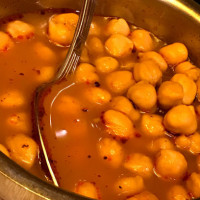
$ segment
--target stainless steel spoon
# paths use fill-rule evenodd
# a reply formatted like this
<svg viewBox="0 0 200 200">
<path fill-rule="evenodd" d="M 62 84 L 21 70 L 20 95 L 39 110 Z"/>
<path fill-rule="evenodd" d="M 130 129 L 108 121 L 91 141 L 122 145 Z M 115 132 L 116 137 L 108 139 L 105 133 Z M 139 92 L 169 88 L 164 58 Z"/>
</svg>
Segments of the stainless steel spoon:
<svg viewBox="0 0 200 200">
<path fill-rule="evenodd" d="M 33 104 L 34 125 L 35 129 L 38 133 L 39 138 L 46 163 L 51 177 L 54 184 L 54 185 L 59 186 L 58 182 L 51 166 L 45 146 L 40 123 L 41 115 L 40 101 L 46 91 L 53 85 L 63 80 L 69 73 L 74 72 L 77 66 L 77 64 L 79 60 L 81 52 L 81 47 L 84 43 L 87 37 L 93 16 L 95 8 L 96 2 L 96 0 L 83 0 L 83 4 L 79 17 L 78 23 L 75 32 L 73 40 L 66 57 L 63 63 L 59 69 L 55 77 L 51 82 L 40 85 L 35 91 L 34 95 Z"/>
</svg>

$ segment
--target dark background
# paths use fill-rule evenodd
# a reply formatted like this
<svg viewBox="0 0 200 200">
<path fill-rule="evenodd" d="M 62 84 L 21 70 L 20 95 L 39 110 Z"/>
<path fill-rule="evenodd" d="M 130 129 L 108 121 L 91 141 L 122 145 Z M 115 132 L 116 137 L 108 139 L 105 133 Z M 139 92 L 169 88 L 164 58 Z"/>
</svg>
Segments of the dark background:
<svg viewBox="0 0 200 200">
<path fill-rule="evenodd" d="M 200 0 L 195 0 L 196 2 L 200 4 Z"/>
</svg>

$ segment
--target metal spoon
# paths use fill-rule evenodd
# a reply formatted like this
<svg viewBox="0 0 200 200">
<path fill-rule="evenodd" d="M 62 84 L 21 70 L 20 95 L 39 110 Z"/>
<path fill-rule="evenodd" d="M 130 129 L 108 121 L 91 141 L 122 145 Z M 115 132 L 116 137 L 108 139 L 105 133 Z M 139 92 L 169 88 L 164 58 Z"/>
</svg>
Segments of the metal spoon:
<svg viewBox="0 0 200 200">
<path fill-rule="evenodd" d="M 46 163 L 51 177 L 54 184 L 54 185 L 59 186 L 58 182 L 51 166 L 45 146 L 43 138 L 42 133 L 40 122 L 41 116 L 41 109 L 39 105 L 44 93 L 53 85 L 59 82 L 64 78 L 70 73 L 75 71 L 78 62 L 80 57 L 81 51 L 81 47 L 84 43 L 86 40 L 89 30 L 94 13 L 96 2 L 96 0 L 84 0 L 82 8 L 79 17 L 73 40 L 66 57 L 63 63 L 59 69 L 55 77 L 51 82 L 40 85 L 35 91 L 34 95 L 33 104 L 34 123 L 35 131 L 37 131 Z"/>
</svg>

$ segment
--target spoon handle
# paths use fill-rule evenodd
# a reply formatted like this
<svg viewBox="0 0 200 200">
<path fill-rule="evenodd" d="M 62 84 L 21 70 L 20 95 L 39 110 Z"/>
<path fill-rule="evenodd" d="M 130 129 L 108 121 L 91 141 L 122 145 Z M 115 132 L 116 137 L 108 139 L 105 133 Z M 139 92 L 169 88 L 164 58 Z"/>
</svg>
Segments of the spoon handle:
<svg viewBox="0 0 200 200">
<path fill-rule="evenodd" d="M 40 114 L 40 100 L 42 99 L 42 95 L 45 91 L 47 89 L 54 84 L 60 81 L 65 77 L 71 72 L 75 70 L 80 57 L 82 44 L 85 42 L 87 37 L 92 20 L 94 13 L 96 2 L 96 0 L 83 0 L 83 5 L 80 14 L 78 22 L 73 39 L 72 43 L 67 54 L 65 59 L 63 63 L 60 67 L 55 77 L 51 82 L 44 84 L 43 84 L 36 89 L 33 102 L 34 125 L 36 131 L 38 134 L 41 147 L 46 163 L 48 169 L 53 182 L 55 186 L 59 186 L 58 182 L 51 166 L 45 146 L 43 138 L 42 133 L 40 122 L 41 117 Z"/>
<path fill-rule="evenodd" d="M 56 76 L 54 82 L 60 81 L 61 80 L 71 72 L 75 70 L 81 54 L 81 48 L 84 43 L 85 43 L 90 27 L 94 13 L 96 2 L 96 0 L 84 0 L 83 5 L 83 7 L 80 14 L 79 19 L 72 43 L 67 54 L 67 55 Z"/>
</svg>

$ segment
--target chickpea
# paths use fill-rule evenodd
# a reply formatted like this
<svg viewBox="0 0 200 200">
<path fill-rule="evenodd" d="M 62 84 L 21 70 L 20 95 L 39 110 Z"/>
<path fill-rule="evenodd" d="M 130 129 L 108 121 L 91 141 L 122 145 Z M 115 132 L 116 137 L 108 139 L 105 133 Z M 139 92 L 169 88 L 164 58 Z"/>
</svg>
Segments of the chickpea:
<svg viewBox="0 0 200 200">
<path fill-rule="evenodd" d="M 5 32 L 0 31 L 0 52 L 4 52 L 12 48 L 14 45 L 13 41 L 11 39 L 8 34 L 4 33 Z"/>
<path fill-rule="evenodd" d="M 152 137 L 163 136 L 165 133 L 165 129 L 162 123 L 163 119 L 161 116 L 154 114 L 143 114 L 140 122 L 140 130 L 144 135 Z"/>
<path fill-rule="evenodd" d="M 187 167 L 187 162 L 185 158 L 180 152 L 173 150 L 161 150 L 157 155 L 155 163 L 155 170 L 157 175 L 165 179 L 180 179 L 184 177 L 186 173 Z"/>
<path fill-rule="evenodd" d="M 197 91 L 197 87 L 194 81 L 185 75 L 183 74 L 177 74 L 172 77 L 171 81 L 179 83 L 181 86 L 182 84 L 184 96 L 183 97 L 183 104 L 189 105 L 194 101 Z"/>
<path fill-rule="evenodd" d="M 170 149 L 174 149 L 174 145 L 173 144 L 169 139 L 165 137 L 160 137 L 162 138 L 158 138 L 156 139 L 151 141 L 150 145 L 148 146 L 148 150 L 154 153 L 159 151 L 162 150 Z"/>
<path fill-rule="evenodd" d="M 120 112 L 112 110 L 107 110 L 103 115 L 103 121 L 105 125 L 106 129 L 106 131 L 110 134 L 115 137 L 118 137 L 122 139 L 128 139 L 132 137 L 133 137 L 135 129 L 134 131 L 134 127 L 133 124 L 131 121 L 127 116 Z"/>
<path fill-rule="evenodd" d="M 66 46 L 70 45 L 73 39 L 74 34 L 77 24 L 79 16 L 77 14 L 71 13 L 65 13 L 63 14 L 53 15 L 49 20 L 48 32 L 49 38 L 52 42 L 58 45 Z"/>
<path fill-rule="evenodd" d="M 104 52 L 104 46 L 102 42 L 98 37 L 94 36 L 90 37 L 89 37 L 86 42 L 86 46 L 88 50 L 91 55 L 98 54 L 103 54 Z"/>
<path fill-rule="evenodd" d="M 90 102 L 96 104 L 102 105 L 107 103 L 111 101 L 111 95 L 107 90 L 100 88 L 94 87 L 90 87 L 86 89 L 85 94 L 86 99 Z"/>
<path fill-rule="evenodd" d="M 189 150 L 191 143 L 190 139 L 188 139 L 190 138 L 184 135 L 182 135 L 175 138 L 175 143 L 178 148 L 182 149 Z"/>
<path fill-rule="evenodd" d="M 76 83 L 90 83 L 88 84 L 93 83 L 99 81 L 99 78 L 96 72 L 96 68 L 91 65 L 87 63 L 82 63 L 77 67 L 75 75 L 75 79 Z"/>
<path fill-rule="evenodd" d="M 168 67 L 167 63 L 166 62 L 162 56 L 158 53 L 154 51 L 147 51 L 149 52 L 139 53 L 138 55 L 140 62 L 146 61 L 147 60 L 151 60 L 155 62 L 159 67 L 162 72 L 166 71 Z"/>
<path fill-rule="evenodd" d="M 105 43 L 105 47 L 108 53 L 113 56 L 116 57 L 124 57 L 131 54 L 133 48 L 133 44 L 131 40 L 123 35 L 119 34 L 114 34 L 109 37 Z"/>
<path fill-rule="evenodd" d="M 135 82 L 142 81 L 146 81 L 151 84 L 154 85 L 155 85 L 160 82 L 162 77 L 162 73 L 159 67 L 154 61 L 150 60 L 147 60 L 140 63 L 136 63 L 133 69 L 134 79 L 137 81 Z"/>
<path fill-rule="evenodd" d="M 194 81 L 197 81 L 198 77 L 199 79 L 200 73 L 200 69 L 198 68 L 194 65 L 188 61 L 181 63 L 180 64 L 176 66 L 175 70 L 175 74 L 176 73 L 182 74 L 181 73 L 186 75 L 191 79 Z"/>
<path fill-rule="evenodd" d="M 145 186 L 144 185 L 143 178 L 140 176 L 135 176 L 133 177 L 125 177 L 119 178 L 115 184 L 114 185 L 115 190 L 117 193 L 117 194 L 121 195 L 125 195 L 127 196 L 136 194 L 143 191 Z"/>
<path fill-rule="evenodd" d="M 199 102 L 200 100 L 200 78 L 199 78 L 196 83 L 197 89 L 197 96 Z"/>
<path fill-rule="evenodd" d="M 35 31 L 33 26 L 22 21 L 17 20 L 15 21 L 10 22 L 7 24 L 6 31 L 11 37 L 17 40 L 21 40 L 28 39 L 32 38 L 34 35 L 34 33 Z"/>
<path fill-rule="evenodd" d="M 94 199 L 100 199 L 98 190 L 97 189 L 94 183 L 93 183 L 86 181 L 80 181 L 76 184 L 75 191 L 75 192 L 81 195 Z"/>
<path fill-rule="evenodd" d="M 200 174 L 198 173 L 193 172 L 186 182 L 186 184 L 188 191 L 192 194 L 194 198 L 199 198 L 200 196 Z"/>
<path fill-rule="evenodd" d="M 36 55 L 38 57 L 43 61 L 47 62 L 48 63 L 55 63 L 56 59 L 56 56 L 52 49 L 48 47 L 44 44 L 40 42 L 38 42 L 34 44 L 33 48 Z M 66 57 L 66 54 L 65 55 Z"/>
<path fill-rule="evenodd" d="M 15 90 L 11 90 L 1 95 L 0 96 L 0 106 L 5 108 L 18 107 L 19 107 L 25 104 L 25 98 L 23 94 L 19 91 Z"/>
<path fill-rule="evenodd" d="M 197 122 L 196 117 L 193 106 L 179 105 L 175 107 L 174 107 L 168 111 L 164 118 L 164 125 L 166 129 L 172 133 L 177 134 L 189 135 L 195 132 L 197 128 Z"/>
<path fill-rule="evenodd" d="M 132 197 L 125 199 L 128 200 L 158 200 L 158 198 L 153 194 L 147 191 L 145 191 L 143 192 L 138 194 Z"/>
<path fill-rule="evenodd" d="M 76 116 L 80 115 L 81 111 L 83 107 L 80 102 L 79 100 L 72 96 L 68 95 L 61 95 L 56 99 L 54 109 L 55 107 L 56 112 L 59 112 L 59 114 L 61 113 L 69 115 Z"/>
<path fill-rule="evenodd" d="M 153 40 L 150 34 L 151 33 L 145 30 L 136 30 L 132 32 L 130 37 L 133 42 L 134 45 L 137 51 L 143 51 L 141 52 L 150 51 L 154 48 Z"/>
<path fill-rule="evenodd" d="M 98 36 L 101 35 L 102 29 L 101 31 L 101 27 L 98 25 L 99 24 L 94 21 L 92 21 L 89 32 L 89 36 L 92 35 Z"/>
<path fill-rule="evenodd" d="M 122 94 L 126 92 L 130 86 L 134 84 L 135 82 L 133 78 L 133 76 L 131 72 L 127 71 L 115 71 L 117 72 L 113 72 L 107 75 L 105 80 L 106 84 L 110 91 L 111 91 L 117 94 Z"/>
<path fill-rule="evenodd" d="M 1 144 L 0 145 L 0 152 L 1 152 L 8 157 L 10 157 L 10 153 L 8 151 L 6 147 Z"/>
<path fill-rule="evenodd" d="M 41 83 L 48 82 L 53 79 L 54 76 L 56 71 L 54 67 L 50 66 L 44 66 L 42 67 L 41 67 L 37 69 L 33 69 L 33 72 L 34 70 L 36 76 L 36 80 Z"/>
<path fill-rule="evenodd" d="M 127 95 L 128 98 L 132 100 L 134 104 L 139 107 L 142 111 L 149 111 L 153 109 L 156 105 L 157 100 L 157 96 L 155 88 L 150 84 L 146 82 L 142 81 L 141 81 L 137 83 L 136 84 L 129 88 Z"/>
<path fill-rule="evenodd" d="M 190 198 L 188 194 L 187 193 L 187 192 L 183 186 L 177 185 L 175 185 L 171 187 L 168 194 L 168 198 L 166 199 L 171 200 L 189 200 Z"/>
<path fill-rule="evenodd" d="M 127 115 L 133 122 L 137 121 L 140 117 L 140 115 L 139 111 L 135 109 L 130 101 L 126 97 L 122 96 L 118 96 L 114 98 L 113 98 L 110 105 L 111 108 L 117 111 L 119 111 Z"/>
<path fill-rule="evenodd" d="M 103 74 L 112 72 L 116 70 L 116 68 L 117 70 L 119 66 L 119 62 L 114 58 L 110 57 L 106 56 L 108 57 L 101 57 L 96 60 L 95 63 L 96 68 L 98 72 Z"/>
<path fill-rule="evenodd" d="M 158 90 L 158 101 L 161 107 L 165 109 L 168 109 L 177 105 L 182 104 L 183 99 L 184 95 L 184 93 L 182 85 L 177 82 L 169 81 L 164 81 L 160 86 Z"/>
<path fill-rule="evenodd" d="M 109 36 L 115 34 L 121 34 L 125 36 L 128 36 L 130 33 L 130 29 L 128 24 L 124 19 L 120 18 L 121 19 L 113 19 L 109 21 L 105 28 L 105 35 Z"/>
<path fill-rule="evenodd" d="M 116 140 L 109 138 L 104 138 L 100 140 L 97 147 L 98 147 L 98 151 L 100 155 L 101 158 L 106 162 L 113 167 L 117 168 L 118 167 L 121 165 L 124 155 L 124 152 L 121 145 Z"/>
<path fill-rule="evenodd" d="M 29 136 L 32 135 L 31 127 L 31 123 L 30 119 L 31 117 L 26 113 L 20 112 L 22 113 L 17 113 L 12 115 L 8 117 L 7 122 L 8 126 L 16 131 L 18 131 L 28 134 Z"/>
<path fill-rule="evenodd" d="M 180 136 L 175 139 L 175 142 L 178 148 L 187 150 L 194 154 L 199 154 L 200 152 L 200 134 L 198 132 L 194 133 L 195 134 L 189 136 L 189 137 L 184 136 Z"/>
<path fill-rule="evenodd" d="M 135 174 L 139 175 L 143 177 L 147 178 L 151 176 L 152 176 L 153 172 L 153 163 L 151 159 L 143 154 L 139 153 L 133 153 L 129 155 L 128 156 L 124 164 L 124 167 L 129 170 Z"/>
<path fill-rule="evenodd" d="M 88 51 L 86 47 L 83 47 L 81 52 L 80 61 L 80 62 L 85 63 L 89 63 L 90 60 L 89 57 Z M 65 55 L 66 55 L 66 54 L 65 53 Z"/>
<path fill-rule="evenodd" d="M 35 141 L 31 138 L 27 136 L 22 134 L 17 134 L 19 135 L 14 135 L 7 138 L 6 143 L 6 145 L 10 153 L 11 158 L 20 165 L 25 168 L 28 169 L 32 167 L 34 163 L 37 158 L 39 148 Z"/>
<path fill-rule="evenodd" d="M 174 43 L 169 45 L 168 45 L 160 49 L 159 53 L 160 53 L 169 65 L 177 65 L 182 62 L 186 61 L 188 57 L 188 51 L 185 45 L 181 43 Z"/>
</svg>

